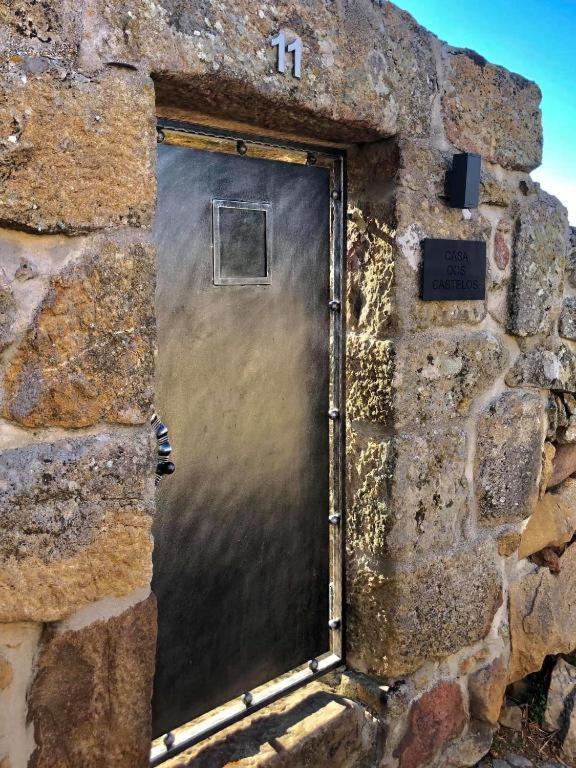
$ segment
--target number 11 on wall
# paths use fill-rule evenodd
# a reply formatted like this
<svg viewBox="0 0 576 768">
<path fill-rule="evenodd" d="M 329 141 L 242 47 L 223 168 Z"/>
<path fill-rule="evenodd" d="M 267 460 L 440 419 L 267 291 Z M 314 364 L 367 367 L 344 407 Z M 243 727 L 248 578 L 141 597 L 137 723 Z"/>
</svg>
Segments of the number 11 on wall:
<svg viewBox="0 0 576 768">
<path fill-rule="evenodd" d="M 286 45 L 286 38 L 284 32 L 279 32 L 275 37 L 271 38 L 270 42 L 273 47 L 278 47 L 277 68 L 278 72 L 284 74 L 286 70 L 286 54 L 293 53 L 293 63 L 292 72 L 293 76 L 299 79 L 301 78 L 302 56 L 302 42 L 300 37 L 296 37 L 292 42 Z"/>
</svg>

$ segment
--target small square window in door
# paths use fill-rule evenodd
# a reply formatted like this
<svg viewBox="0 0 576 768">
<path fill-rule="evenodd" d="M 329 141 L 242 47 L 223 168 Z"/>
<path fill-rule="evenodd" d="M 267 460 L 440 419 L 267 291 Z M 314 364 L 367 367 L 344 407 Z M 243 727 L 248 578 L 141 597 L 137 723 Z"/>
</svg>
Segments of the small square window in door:
<svg viewBox="0 0 576 768">
<path fill-rule="evenodd" d="M 269 203 L 219 200 L 212 200 L 213 216 L 214 285 L 227 285 L 270 284 L 272 231 L 271 207 Z"/>
</svg>

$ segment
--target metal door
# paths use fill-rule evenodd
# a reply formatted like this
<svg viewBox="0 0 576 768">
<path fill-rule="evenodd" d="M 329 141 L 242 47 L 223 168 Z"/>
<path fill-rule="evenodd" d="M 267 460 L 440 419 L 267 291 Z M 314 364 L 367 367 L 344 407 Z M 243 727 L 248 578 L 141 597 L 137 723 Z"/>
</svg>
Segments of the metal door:
<svg viewBox="0 0 576 768">
<path fill-rule="evenodd" d="M 154 532 L 154 591 L 158 599 L 159 629 L 153 708 L 156 737 L 331 650 L 329 621 L 339 609 L 330 568 L 329 517 L 335 513 L 330 467 L 337 449 L 330 443 L 329 411 L 338 397 L 333 378 L 338 372 L 331 343 L 337 323 L 328 308 L 336 287 L 331 269 L 330 229 L 333 218 L 330 168 L 259 158 L 253 144 L 245 155 L 191 148 L 191 138 L 166 130 L 169 139 L 158 148 L 158 199 L 156 219 L 158 348 L 156 405 L 159 416 L 168 427 L 177 471 L 160 483 Z"/>
</svg>

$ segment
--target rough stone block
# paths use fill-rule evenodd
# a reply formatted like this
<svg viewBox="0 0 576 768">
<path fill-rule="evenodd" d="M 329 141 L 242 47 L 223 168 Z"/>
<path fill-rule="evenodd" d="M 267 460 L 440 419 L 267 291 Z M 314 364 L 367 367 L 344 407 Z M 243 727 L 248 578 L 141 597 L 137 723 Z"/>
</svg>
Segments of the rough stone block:
<svg viewBox="0 0 576 768">
<path fill-rule="evenodd" d="M 108 764 L 120 768 L 131 768 L 147 765 L 151 735 L 151 701 L 156 645 L 156 605 L 154 595 L 116 617 L 96 622 L 76 631 L 51 628 L 45 630 L 37 664 L 37 673 L 30 691 L 28 718 L 33 725 L 36 746 L 29 763 L 30 768 L 61 768 L 66 765 L 100 768 Z"/>
<path fill-rule="evenodd" d="M 362 552 L 367 559 L 380 554 L 385 550 L 387 525 L 390 515 L 389 486 L 393 472 L 393 444 L 389 441 L 380 442 L 364 438 L 353 429 L 349 429 L 347 441 L 347 544 L 360 557 Z"/>
<path fill-rule="evenodd" d="M 571 716 L 569 721 L 567 730 L 562 743 L 562 750 L 564 758 L 574 763 L 576 760 L 576 717 L 572 711 Z"/>
<path fill-rule="evenodd" d="M 382 732 L 380 723 L 360 705 L 342 697 L 321 684 L 313 683 L 271 705 L 165 763 L 166 768 L 191 768 L 196 765 L 227 766 L 238 768 L 287 768 L 291 767 L 330 768 L 337 766 L 348 768 L 366 768 L 380 763 Z"/>
<path fill-rule="evenodd" d="M 571 340 L 576 340 L 576 297 L 568 297 L 563 300 L 559 321 L 559 335 L 564 338 Z"/>
<path fill-rule="evenodd" d="M 492 402 L 480 417 L 478 423 L 476 452 L 474 466 L 475 490 L 481 522 L 486 525 L 499 525 L 523 520 L 531 514 L 538 498 L 543 441 L 542 426 L 544 415 L 544 405 L 538 393 L 506 391 Z"/>
<path fill-rule="evenodd" d="M 429 428 L 426 432 L 397 435 L 394 440 L 395 463 L 390 502 L 392 513 L 386 538 L 386 552 L 395 559 L 406 559 L 416 556 L 448 549 L 459 541 L 469 514 L 468 485 L 466 474 L 467 452 L 467 440 L 465 431 L 457 424 L 444 428 Z"/>
<path fill-rule="evenodd" d="M 469 724 L 467 731 L 458 739 L 449 744 L 443 752 L 442 757 L 447 768 L 486 768 L 483 762 L 479 762 L 490 750 L 496 728 L 484 722 L 472 720 Z M 489 768 L 494 768 L 492 763 Z"/>
<path fill-rule="evenodd" d="M 548 466 L 545 466 L 547 475 L 545 477 L 546 483 L 541 486 L 545 489 L 553 488 L 568 478 L 568 477 L 576 472 L 576 446 L 574 443 L 557 446 L 554 452 L 548 460 Z"/>
<path fill-rule="evenodd" d="M 0 625 L 0 652 L 4 665 L 9 666 L 9 681 L 5 678 L 6 686 L 0 690 L 0 766 L 4 765 L 8 768 L 16 768 L 16 766 L 28 766 L 28 760 L 34 748 L 33 732 L 27 725 L 27 695 L 33 678 L 36 655 L 42 628 L 40 624 L 15 622 Z"/>
<path fill-rule="evenodd" d="M 509 594 L 509 614 L 512 652 L 509 669 L 509 682 L 520 680 L 528 674 L 540 670 L 545 656 L 573 652 L 576 633 L 576 546 L 570 546 L 560 558 L 561 572 L 558 576 L 545 567 L 536 567 L 523 575 L 515 582 L 511 584 Z"/>
<path fill-rule="evenodd" d="M 349 485 L 348 489 L 349 511 L 347 528 L 348 544 L 357 557 L 392 557 L 396 560 L 409 559 L 419 554 L 448 549 L 462 537 L 462 532 L 469 513 L 467 480 L 466 475 L 467 445 L 466 434 L 458 425 L 445 428 L 433 428 L 418 434 L 401 434 L 385 442 L 363 439 L 354 431 L 350 429 L 348 444 Z"/>
<path fill-rule="evenodd" d="M 13 669 L 10 663 L 4 656 L 0 656 L 0 690 L 5 690 L 9 686 L 12 681 L 13 677 Z"/>
<path fill-rule="evenodd" d="M 566 257 L 568 224 L 566 211 L 556 198 L 541 192 L 526 207 L 522 208 L 518 217 L 513 247 L 512 277 L 509 289 L 507 330 L 519 337 L 550 333 L 559 304 Z"/>
<path fill-rule="evenodd" d="M 552 732 L 566 727 L 566 716 L 570 714 L 568 707 L 576 689 L 576 667 L 559 657 L 554 667 L 549 686 L 546 707 L 542 724 L 545 729 Z"/>
<path fill-rule="evenodd" d="M 358 562 L 349 556 L 348 575 L 348 623 L 347 627 L 348 661 L 353 668 L 362 673 L 391 678 L 409 674 L 427 662 L 443 658 L 485 637 L 489 631 L 495 614 L 502 601 L 502 588 L 500 571 L 492 542 L 476 542 L 473 548 L 419 562 L 411 569 L 402 569 L 391 564 Z"/>
<path fill-rule="evenodd" d="M 505 176 L 497 166 L 491 165 L 483 158 L 480 183 L 480 204 L 490 205 L 505 208 L 510 207 L 513 203 L 517 194 L 517 184 L 514 183 L 516 179 Z"/>
<path fill-rule="evenodd" d="M 497 725 L 505 694 L 507 681 L 507 669 L 502 658 L 498 657 L 491 663 L 479 669 L 469 676 L 468 683 L 471 716 L 492 725 Z"/>
<path fill-rule="evenodd" d="M 429 765 L 440 749 L 462 732 L 467 722 L 467 716 L 460 687 L 454 682 L 442 682 L 424 694 L 411 706 L 406 733 L 393 755 L 399 758 L 399 768 L 422 768 Z"/>
<path fill-rule="evenodd" d="M 381 6 L 356 2 L 349 6 L 328 6 L 320 0 L 260 9 L 259 13 L 249 6 L 229 7 L 224 14 L 217 0 L 209 0 L 202 5 L 181 5 L 175 0 L 165 0 L 162 6 L 154 5 L 154 12 L 136 0 L 100 0 L 91 4 L 91 13 L 86 15 L 81 61 L 82 71 L 99 71 L 105 62 L 118 61 L 140 65 L 155 73 L 159 102 L 272 128 L 355 142 L 394 134 L 406 126 L 415 135 L 428 135 L 433 101 L 438 88 L 431 35 L 416 23 L 412 17 L 389 2 Z M 279 76 L 276 70 L 276 51 L 268 41 L 281 27 L 289 37 L 298 34 L 302 40 L 306 60 L 301 88 L 295 88 L 293 78 Z M 213 88 L 213 73 L 217 72 L 227 88 Z"/>
<path fill-rule="evenodd" d="M 77 53 L 79 43 L 82 14 L 78 12 L 78 7 L 70 0 L 60 0 L 56 3 L 33 0 L 1 0 L 0 5 L 0 29 L 5 28 L 7 32 L 7 43 L 4 49 L 14 56 L 30 54 L 32 55 L 73 60 Z"/>
<path fill-rule="evenodd" d="M 393 364 L 393 344 L 389 341 L 381 341 L 366 335 L 349 334 L 347 340 L 347 410 L 349 418 L 353 420 L 380 423 L 385 423 L 390 419 L 392 391 L 391 387 Z"/>
<path fill-rule="evenodd" d="M 350 208 L 348 215 L 348 230 L 347 235 L 348 251 L 347 255 L 348 273 L 347 287 L 348 295 L 348 326 L 350 330 L 378 337 L 384 333 L 389 323 L 392 310 L 392 285 L 394 270 L 394 241 L 389 226 L 372 212 L 373 206 L 361 208 Z"/>
<path fill-rule="evenodd" d="M 568 279 L 571 285 L 576 287 L 576 227 L 569 227 L 568 247 L 567 266 Z"/>
<path fill-rule="evenodd" d="M 537 85 L 516 74 L 489 63 L 473 51 L 445 46 L 443 50 L 443 60 L 446 77 L 442 99 L 444 125 L 448 139 L 460 150 L 477 153 L 489 161 L 505 167 L 530 172 L 540 165 L 542 156 L 542 127 L 540 106 L 541 92 Z"/>
<path fill-rule="evenodd" d="M 44 60 L 22 58 L 11 66 L 3 81 L 3 97 L 0 103 L 0 160 L 3 182 L 0 194 L 0 221 L 13 227 L 42 232 L 83 232 L 111 226 L 141 226 L 150 224 L 153 212 L 155 189 L 155 154 L 154 95 L 151 82 L 136 73 L 125 70 L 110 71 L 94 80 L 62 70 Z"/>
<path fill-rule="evenodd" d="M 505 326 L 507 321 L 508 313 L 508 293 L 511 276 L 511 260 L 513 223 L 511 218 L 504 216 L 499 221 L 496 227 L 492 247 L 488 246 L 487 253 L 488 260 L 487 265 L 487 276 L 486 283 L 488 312 L 497 322 Z"/>
<path fill-rule="evenodd" d="M 576 393 L 576 354 L 564 344 L 552 349 L 538 347 L 521 354 L 506 375 L 506 383 L 512 387 L 527 387 L 564 392 Z"/>
<path fill-rule="evenodd" d="M 149 418 L 153 388 L 154 316 L 154 250 L 149 246 L 134 242 L 113 241 L 103 237 L 90 241 L 83 256 L 52 277 L 48 290 L 27 331 L 10 361 L 4 380 L 3 416 L 28 427 L 46 426 L 85 427 L 103 421 L 131 424 L 145 423 Z"/>
<path fill-rule="evenodd" d="M 86 238 L 52 234 L 48 235 L 31 234 L 12 229 L 0 229 L 0 348 L 4 349 L 25 333 L 49 287 L 49 279 L 84 252 L 86 245 Z"/>
<path fill-rule="evenodd" d="M 508 355 L 500 340 L 489 332 L 476 332 L 440 335 L 430 332 L 405 337 L 396 350 L 394 380 L 394 401 L 395 423 L 397 429 L 413 429 L 430 422 L 456 418 L 469 412 L 473 399 L 492 384 L 505 367 Z"/>
<path fill-rule="evenodd" d="M 33 445 L 3 452 L 0 464 L 0 502 L 1 516 L 0 621 L 55 621 L 68 615 L 78 608 L 108 595 L 124 595 L 149 583 L 151 572 L 151 546 L 150 532 L 154 495 L 154 458 L 147 429 L 117 436 L 107 434 Z"/>
<path fill-rule="evenodd" d="M 570 541 L 576 531 L 576 480 L 568 479 L 555 492 L 547 493 L 540 499 L 523 532 L 518 553 L 518 558 L 525 558 L 549 546 L 558 547 Z"/>
<path fill-rule="evenodd" d="M 13 291 L 8 281 L 4 270 L 0 267 L 0 352 L 7 347 L 14 337 L 13 327 L 17 311 L 17 306 Z"/>
</svg>

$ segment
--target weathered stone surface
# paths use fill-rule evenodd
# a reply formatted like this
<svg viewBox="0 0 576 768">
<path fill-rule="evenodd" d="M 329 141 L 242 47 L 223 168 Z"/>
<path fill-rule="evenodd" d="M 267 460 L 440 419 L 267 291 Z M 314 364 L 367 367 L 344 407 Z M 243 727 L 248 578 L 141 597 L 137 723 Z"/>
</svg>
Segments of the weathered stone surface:
<svg viewBox="0 0 576 768">
<path fill-rule="evenodd" d="M 154 460 L 147 429 L 117 437 L 108 434 L 29 446 L 3 452 L 0 464 L 0 560 L 0 621 L 54 621 L 68 615 L 77 608 L 108 595 L 123 595 L 149 583 L 151 572 L 151 549 L 150 532 L 154 493 Z"/>
<path fill-rule="evenodd" d="M 348 278 L 347 284 L 349 313 L 348 314 L 350 331 L 365 332 L 377 337 L 384 333 L 389 322 L 392 309 L 392 283 L 394 271 L 394 241 L 388 225 L 373 214 L 367 205 L 362 210 L 358 208 L 349 209 L 347 235 L 348 250 L 347 254 Z"/>
<path fill-rule="evenodd" d="M 347 528 L 347 543 L 360 557 L 362 552 L 365 557 L 370 558 L 384 551 L 385 547 L 387 524 L 391 513 L 388 487 L 393 475 L 393 447 L 390 441 L 380 442 L 364 438 L 353 429 L 349 429 L 347 445 L 347 503 L 348 507 Z"/>
<path fill-rule="evenodd" d="M 515 531 L 507 531 L 498 536 L 498 551 L 501 557 L 508 557 L 514 553 L 519 547 L 522 535 Z"/>
<path fill-rule="evenodd" d="M 518 553 L 518 558 L 523 558 L 550 546 L 560 546 L 570 541 L 576 530 L 576 480 L 567 480 L 553 493 L 547 493 L 538 502 L 523 533 Z"/>
<path fill-rule="evenodd" d="M 424 433 L 399 434 L 393 441 L 395 457 L 394 475 L 390 485 L 389 505 L 391 513 L 388 525 L 384 551 L 396 560 L 448 549 L 460 540 L 469 515 L 468 482 L 466 475 L 467 451 L 466 432 L 459 426 L 454 425 L 446 428 L 430 428 Z"/>
<path fill-rule="evenodd" d="M 507 330 L 518 336 L 529 336 L 541 333 L 550 333 L 559 302 L 566 257 L 568 224 L 566 210 L 557 199 L 541 191 L 538 196 L 521 209 L 517 222 L 513 248 L 512 278 L 509 290 Z"/>
<path fill-rule="evenodd" d="M 6 49 L 12 56 L 28 54 L 72 60 L 77 52 L 79 40 L 82 14 L 78 13 L 78 7 L 70 0 L 61 0 L 57 3 L 39 2 L 35 0 L 3 0 L 0 4 L 0 30 L 3 26 L 7 30 Z"/>
<path fill-rule="evenodd" d="M 573 762 L 576 760 L 576 717 L 573 713 L 570 718 L 567 730 L 562 743 L 562 750 L 564 758 Z M 572 698 L 571 705 L 573 708 L 574 704 L 574 698 Z"/>
<path fill-rule="evenodd" d="M 387 714 L 387 706 L 390 686 L 386 685 L 380 685 L 378 681 L 371 677 L 350 670 L 346 670 L 341 676 L 338 692 L 345 697 L 360 703 L 371 712 L 382 717 Z"/>
<path fill-rule="evenodd" d="M 458 148 L 465 151 L 478 153 L 488 160 L 508 168 L 531 171 L 541 163 L 542 151 L 542 131 L 540 107 L 541 93 L 536 84 L 490 63 L 472 51 L 447 47 L 444 51 L 443 58 L 447 78 L 442 99 L 443 118 L 448 139 Z"/>
<path fill-rule="evenodd" d="M 214 0 L 199 6 L 183 5 L 176 0 L 167 0 L 153 10 L 134 0 L 98 0 L 86 18 L 81 62 L 83 71 L 99 71 L 104 62 L 124 61 L 155 72 L 159 104 L 171 104 L 264 127 L 356 141 L 390 135 L 405 127 L 418 136 L 428 134 L 433 100 L 437 90 L 436 69 L 430 35 L 408 15 L 388 2 L 382 6 L 356 2 L 343 6 L 327 6 L 322 1 L 300 2 L 259 9 L 248 6 L 231 7 L 225 14 Z M 289 39 L 297 34 L 302 40 L 306 64 L 302 74 L 301 87 L 295 88 L 293 80 L 276 72 L 276 51 L 268 41 L 281 28 Z M 222 83 L 228 83 L 226 89 L 213 87 L 215 71 Z"/>
<path fill-rule="evenodd" d="M 385 423 L 390 419 L 392 393 L 391 386 L 393 366 L 393 344 L 389 341 L 381 341 L 366 335 L 349 334 L 347 340 L 347 373 L 348 377 L 347 406 L 348 417 L 352 420 Z"/>
<path fill-rule="evenodd" d="M 490 664 L 480 668 L 471 675 L 468 680 L 468 685 L 470 701 L 470 713 L 472 717 L 490 724 L 494 725 L 498 722 L 507 684 L 507 670 L 503 658 L 499 656 Z"/>
<path fill-rule="evenodd" d="M 576 297 L 568 297 L 563 300 L 559 321 L 559 334 L 564 338 L 572 340 L 576 340 Z"/>
<path fill-rule="evenodd" d="M 2 658 L 10 667 L 10 683 L 0 691 L 0 756 L 8 768 L 16 768 L 16 766 L 27 766 L 30 755 L 34 748 L 34 740 L 32 731 L 27 725 L 27 695 L 33 678 L 35 661 L 42 626 L 38 624 L 13 622 L 15 623 L 0 624 L 0 653 Z"/>
<path fill-rule="evenodd" d="M 46 295 L 51 277 L 84 252 L 86 245 L 85 238 L 53 234 L 47 235 L 32 234 L 12 229 L 0 229 L 0 347 L 3 349 L 22 337 L 33 321 L 35 312 Z M 4 358 L 6 363 L 11 353 Z"/>
<path fill-rule="evenodd" d="M 486 723 L 472 720 L 470 723 L 466 733 L 460 738 L 448 745 L 442 755 L 442 760 L 445 762 L 440 765 L 445 765 L 451 768 L 475 767 L 483 757 L 487 754 L 490 749 L 495 731 L 494 727 Z"/>
<path fill-rule="evenodd" d="M 415 671 L 426 661 L 442 658 L 486 636 L 490 629 L 495 613 L 502 601 L 501 577 L 492 542 L 476 542 L 474 548 L 436 557 L 426 562 L 418 561 L 412 569 L 401 569 L 389 563 L 386 570 L 379 562 L 358 562 L 349 555 L 348 578 L 348 622 L 347 626 L 348 660 L 353 668 L 364 673 L 384 677 L 399 677 Z"/>
<path fill-rule="evenodd" d="M 510 239 L 511 233 L 511 227 L 510 223 L 507 219 L 503 219 L 499 223 L 495 233 L 494 248 L 494 260 L 499 270 L 504 271 L 507 267 L 510 261 L 511 249 L 511 243 Z"/>
<path fill-rule="evenodd" d="M 559 657 L 554 667 L 548 690 L 546 707 L 542 723 L 543 727 L 549 731 L 565 729 L 567 724 L 566 720 L 570 718 L 570 704 L 576 695 L 576 667 Z"/>
<path fill-rule="evenodd" d="M 12 288 L 9 284 L 4 270 L 0 267 L 0 352 L 14 339 L 13 324 L 15 319 L 17 307 Z"/>
<path fill-rule="evenodd" d="M 558 411 L 562 407 L 564 410 L 564 419 L 561 419 L 560 412 L 558 416 L 558 427 L 556 437 L 557 442 L 559 445 L 576 442 L 576 399 L 572 393 L 556 393 L 556 397 L 558 404 Z"/>
<path fill-rule="evenodd" d="M 548 475 L 547 479 L 546 488 L 553 488 L 565 480 L 570 476 L 576 472 L 576 445 L 572 444 L 565 444 L 557 447 L 553 458 L 551 471 Z"/>
<path fill-rule="evenodd" d="M 37 665 L 37 673 L 30 692 L 28 719 L 33 724 L 36 747 L 29 764 L 30 768 L 61 768 L 65 765 L 81 765 L 87 768 L 101 768 L 105 765 L 133 768 L 147 764 L 151 734 L 150 703 L 152 691 L 156 641 L 156 605 L 154 595 L 116 617 L 94 623 L 76 631 L 60 631 L 50 628 L 45 631 Z"/>
<path fill-rule="evenodd" d="M 428 765 L 434 757 L 446 743 L 460 734 L 464 728 L 467 719 L 460 687 L 452 682 L 442 682 L 420 697 L 411 707 L 406 734 L 394 754 L 399 760 L 399 768 L 420 768 Z"/>
<path fill-rule="evenodd" d="M 20 58 L 4 77 L 3 95 L 0 104 L 0 163 L 2 182 L 0 197 L 0 220 L 12 226 L 43 232 L 78 232 L 113 226 L 147 225 L 151 222 L 155 191 L 154 168 L 155 157 L 154 96 L 151 82 L 128 70 L 116 70 L 91 81 L 62 70 L 44 60 Z"/>
<path fill-rule="evenodd" d="M 504 727 L 518 732 L 522 732 L 523 718 L 523 711 L 521 707 L 511 703 L 506 702 L 502 707 L 499 718 L 499 723 Z"/>
<path fill-rule="evenodd" d="M 534 763 L 526 757 L 516 754 L 512 753 L 506 755 L 506 762 L 513 768 L 534 768 Z"/>
<path fill-rule="evenodd" d="M 537 393 L 507 391 L 494 400 L 478 419 L 477 442 L 474 466 L 475 491 L 481 520 L 485 525 L 499 525 L 524 519 L 530 515 L 538 498 L 542 450 L 542 431 L 543 405 L 540 397 Z"/>
<path fill-rule="evenodd" d="M 568 249 L 567 266 L 568 280 L 572 286 L 576 286 L 576 227 L 569 227 Z"/>
<path fill-rule="evenodd" d="M 509 669 L 509 680 L 513 681 L 521 679 L 530 673 L 540 670 L 545 656 L 573 652 L 576 633 L 576 546 L 570 546 L 560 559 L 561 567 L 561 576 L 550 573 L 549 568 L 538 567 L 526 573 L 510 586 L 509 601 L 510 625 L 512 651 Z"/>
<path fill-rule="evenodd" d="M 414 335 L 403 340 L 396 350 L 394 380 L 394 399 L 395 421 L 397 429 L 413 428 L 435 420 L 451 419 L 468 413 L 474 397 L 493 382 L 506 365 L 507 353 L 498 338 L 486 332 L 439 335 L 431 332 Z"/>
<path fill-rule="evenodd" d="M 13 677 L 13 672 L 12 667 L 8 660 L 4 656 L 0 656 L 0 690 L 4 690 L 9 686 L 12 681 Z"/>
<path fill-rule="evenodd" d="M 509 215 L 504 215 L 498 222 L 495 230 L 493 244 L 487 243 L 487 274 L 486 285 L 488 313 L 499 323 L 505 326 L 508 315 L 508 289 L 511 277 L 511 259 L 513 222 Z"/>
<path fill-rule="evenodd" d="M 49 289 L 28 331 L 12 357 L 4 381 L 5 394 L 3 416 L 26 426 L 86 427 L 102 421 L 136 424 L 146 422 L 150 414 L 153 386 L 154 318 L 154 253 L 152 248 L 136 242 L 119 242 L 98 237 L 89 245 L 85 254 L 51 279 Z"/>
<path fill-rule="evenodd" d="M 466 476 L 467 446 L 466 434 L 461 427 L 455 425 L 447 428 L 433 428 L 418 434 L 401 434 L 385 442 L 363 439 L 351 429 L 348 442 L 349 484 L 347 496 L 349 505 L 347 529 L 348 544 L 358 558 L 362 556 L 367 558 L 393 556 L 395 560 L 411 558 L 415 555 L 444 550 L 452 546 L 461 539 L 463 528 L 469 514 L 468 495 L 468 484 Z"/>
<path fill-rule="evenodd" d="M 546 490 L 552 485 L 551 481 L 554 473 L 554 466 L 556 458 L 557 449 L 555 445 L 550 442 L 546 441 L 543 448 L 541 477 L 540 482 L 540 496 L 543 496 Z"/>
<path fill-rule="evenodd" d="M 506 376 L 506 383 L 510 386 L 515 386 L 557 390 L 563 392 L 576 392 L 576 355 L 564 344 L 551 349 L 538 347 L 520 355 Z"/>
<path fill-rule="evenodd" d="M 192 768 L 196 766 L 234 766 L 240 768 L 291 768 L 298 766 L 304 768 L 366 768 L 379 763 L 382 736 L 379 723 L 358 704 L 335 694 L 325 686 L 314 683 L 260 711 L 165 763 L 166 768 Z"/>
<path fill-rule="evenodd" d="M 480 191 L 480 204 L 492 205 L 505 208 L 512 205 L 517 195 L 517 187 L 510 178 L 506 176 L 498 166 L 490 165 L 484 157 L 481 168 Z"/>
</svg>

